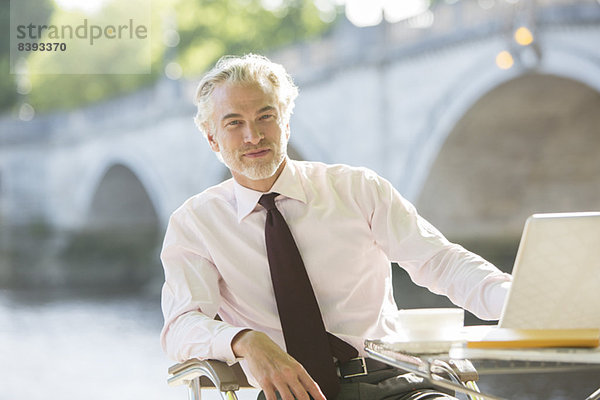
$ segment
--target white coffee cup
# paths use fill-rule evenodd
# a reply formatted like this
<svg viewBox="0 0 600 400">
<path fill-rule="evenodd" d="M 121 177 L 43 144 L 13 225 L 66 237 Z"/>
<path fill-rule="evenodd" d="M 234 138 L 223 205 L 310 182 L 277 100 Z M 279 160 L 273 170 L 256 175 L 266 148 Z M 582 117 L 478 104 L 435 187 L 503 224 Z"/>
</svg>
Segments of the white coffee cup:
<svg viewBox="0 0 600 400">
<path fill-rule="evenodd" d="M 390 319 L 393 324 L 395 332 L 402 340 L 411 341 L 438 341 L 453 340 L 459 336 L 464 324 L 464 310 L 457 308 L 425 308 L 423 309 L 406 309 L 398 310 L 390 315 Z"/>
</svg>

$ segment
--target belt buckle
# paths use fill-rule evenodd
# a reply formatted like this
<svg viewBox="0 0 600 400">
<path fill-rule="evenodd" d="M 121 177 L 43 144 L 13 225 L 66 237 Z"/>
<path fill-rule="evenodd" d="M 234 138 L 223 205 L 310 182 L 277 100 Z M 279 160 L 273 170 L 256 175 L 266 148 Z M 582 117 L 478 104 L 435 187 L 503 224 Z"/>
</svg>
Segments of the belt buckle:
<svg viewBox="0 0 600 400">
<path fill-rule="evenodd" d="M 348 361 L 348 362 L 359 361 L 362 371 L 357 373 L 345 375 L 342 376 L 342 378 L 349 378 L 367 375 L 368 373 L 365 357 L 357 357 Z"/>
</svg>

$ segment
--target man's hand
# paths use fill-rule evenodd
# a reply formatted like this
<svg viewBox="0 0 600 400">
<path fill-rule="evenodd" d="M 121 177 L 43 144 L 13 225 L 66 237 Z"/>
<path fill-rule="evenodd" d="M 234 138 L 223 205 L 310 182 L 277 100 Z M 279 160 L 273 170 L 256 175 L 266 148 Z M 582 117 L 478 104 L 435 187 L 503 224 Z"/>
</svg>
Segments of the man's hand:
<svg viewBox="0 0 600 400">
<path fill-rule="evenodd" d="M 294 400 L 294 396 L 298 400 L 309 400 L 309 394 L 315 400 L 326 400 L 318 385 L 309 375 L 301 364 L 284 351 L 264 333 L 250 330 L 245 330 L 235 336 L 232 342 L 232 348 L 236 357 L 244 358 L 247 362 L 251 373 L 256 379 L 268 400 L 276 400 L 276 390 L 283 400 Z"/>
</svg>

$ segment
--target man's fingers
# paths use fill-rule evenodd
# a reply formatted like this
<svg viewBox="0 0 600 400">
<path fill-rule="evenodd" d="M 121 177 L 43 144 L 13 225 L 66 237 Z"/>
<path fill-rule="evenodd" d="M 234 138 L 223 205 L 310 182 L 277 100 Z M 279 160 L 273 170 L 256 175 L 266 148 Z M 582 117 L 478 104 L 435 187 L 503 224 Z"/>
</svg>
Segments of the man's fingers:
<svg viewBox="0 0 600 400">
<path fill-rule="evenodd" d="M 326 400 L 326 399 L 320 388 L 316 382 L 306 373 L 306 375 L 301 375 L 300 380 L 301 384 L 314 400 Z"/>
<path fill-rule="evenodd" d="M 290 388 L 292 393 L 296 400 L 309 400 L 309 396 L 307 390 L 308 389 L 304 387 L 299 380 L 296 380 L 296 381 L 289 384 L 289 388 Z"/>
<path fill-rule="evenodd" d="M 264 387 L 260 389 L 262 389 L 265 396 L 266 400 L 277 400 L 276 393 L 275 395 L 275 390 L 271 387 Z"/>
<path fill-rule="evenodd" d="M 294 400 L 294 395 L 292 392 L 291 386 L 295 385 L 297 386 L 301 386 L 296 378 L 291 377 L 283 375 L 278 375 L 273 382 L 282 400 Z"/>
<path fill-rule="evenodd" d="M 273 382 L 274 386 L 269 386 L 261 387 L 267 400 L 277 400 L 276 392 L 278 392 L 281 400 L 310 400 L 309 394 L 315 400 L 326 400 L 318 385 L 306 374 L 303 381 L 297 380 L 291 382 L 289 381 L 281 381 Z"/>
</svg>

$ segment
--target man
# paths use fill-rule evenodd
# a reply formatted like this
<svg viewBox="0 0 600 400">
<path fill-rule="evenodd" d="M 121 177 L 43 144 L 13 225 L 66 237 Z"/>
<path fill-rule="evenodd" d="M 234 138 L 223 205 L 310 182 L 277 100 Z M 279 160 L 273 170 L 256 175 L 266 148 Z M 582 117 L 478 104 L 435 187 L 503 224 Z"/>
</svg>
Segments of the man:
<svg viewBox="0 0 600 400">
<path fill-rule="evenodd" d="M 510 276 L 459 246 L 448 242 L 440 233 L 417 214 L 415 210 L 388 182 L 368 169 L 289 160 L 286 149 L 290 134 L 289 122 L 298 90 L 283 67 L 261 56 L 249 55 L 239 58 L 223 58 L 202 80 L 197 91 L 197 124 L 212 148 L 234 177 L 187 200 L 170 218 L 161 256 L 165 271 L 162 306 L 166 322 L 161 335 L 163 348 L 176 361 L 192 358 L 218 359 L 231 363 L 240 360 L 251 383 L 261 388 L 267 400 L 290 399 L 358 398 L 368 391 L 368 398 L 407 398 L 424 383 L 373 360 L 366 360 L 367 374 L 348 378 L 355 363 L 352 358 L 363 354 L 364 339 L 384 336 L 385 314 L 397 309 L 392 295 L 390 261 L 399 263 L 415 282 L 443 295 L 484 319 L 498 319 L 510 282 Z M 431 392 L 429 398 L 450 398 Z M 217 312 L 223 321 L 213 320 Z"/>
</svg>

